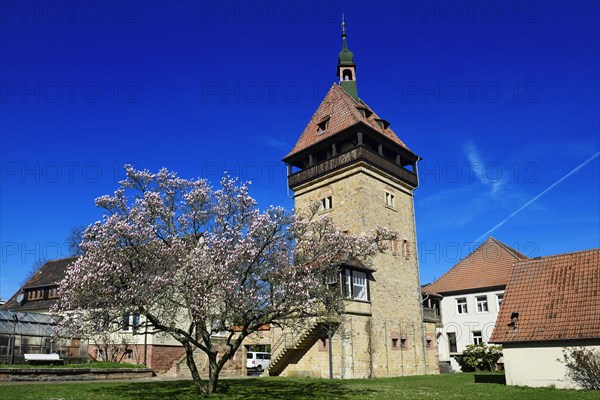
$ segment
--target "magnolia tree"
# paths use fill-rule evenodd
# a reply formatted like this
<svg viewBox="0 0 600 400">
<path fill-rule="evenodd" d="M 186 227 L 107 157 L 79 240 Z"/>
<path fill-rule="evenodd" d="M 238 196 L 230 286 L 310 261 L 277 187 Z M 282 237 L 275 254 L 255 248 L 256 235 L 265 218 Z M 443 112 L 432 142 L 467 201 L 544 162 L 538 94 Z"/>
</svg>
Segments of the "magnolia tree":
<svg viewBox="0 0 600 400">
<path fill-rule="evenodd" d="M 83 233 L 82 256 L 68 268 L 65 279 L 60 284 L 61 295 L 54 311 L 64 316 L 60 327 L 73 335 L 88 335 L 102 321 L 103 326 L 118 326 L 125 313 L 139 313 L 148 322 L 151 333 L 169 334 L 185 348 L 187 363 L 199 394 L 210 395 L 216 388 L 220 371 L 248 336 L 266 324 L 284 326 L 302 318 L 341 312 L 344 308 L 338 290 L 331 285 L 331 277 L 342 263 L 359 259 L 364 263 L 375 253 L 383 250 L 383 243 L 394 237 L 394 233 L 379 228 L 370 235 L 356 236 L 337 230 L 328 218 L 320 218 L 314 210 L 303 217 L 291 216 L 278 206 L 259 211 L 255 200 L 248 194 L 248 186 L 228 177 L 222 178 L 219 188 L 213 189 L 205 179 L 187 180 L 165 169 L 155 173 L 126 166 L 126 177 L 114 193 L 96 199 L 96 205 L 106 210 L 102 220 L 89 226 Z M 205 352 L 209 365 L 208 379 L 201 379 L 193 356 L 195 349 Z M 210 338 L 216 334 L 225 338 L 225 346 L 215 346 Z"/>
</svg>

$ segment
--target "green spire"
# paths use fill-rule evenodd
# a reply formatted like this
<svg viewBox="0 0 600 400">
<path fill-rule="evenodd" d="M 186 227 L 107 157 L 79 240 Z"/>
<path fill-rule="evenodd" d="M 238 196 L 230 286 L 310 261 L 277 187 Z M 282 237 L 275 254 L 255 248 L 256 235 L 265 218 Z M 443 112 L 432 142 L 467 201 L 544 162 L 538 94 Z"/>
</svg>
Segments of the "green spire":
<svg viewBox="0 0 600 400">
<path fill-rule="evenodd" d="M 338 61 L 338 65 L 354 65 L 354 56 L 352 52 L 348 49 L 346 40 L 347 36 L 346 31 L 346 24 L 342 13 L 342 40 L 343 44 L 342 49 L 339 54 Z"/>
<path fill-rule="evenodd" d="M 346 24 L 342 13 L 342 49 L 339 54 L 338 59 L 337 75 L 340 79 L 340 86 L 351 96 L 356 100 L 358 100 L 355 72 L 356 66 L 354 62 L 354 54 L 348 49 L 346 39 L 347 38 L 346 31 Z"/>
</svg>

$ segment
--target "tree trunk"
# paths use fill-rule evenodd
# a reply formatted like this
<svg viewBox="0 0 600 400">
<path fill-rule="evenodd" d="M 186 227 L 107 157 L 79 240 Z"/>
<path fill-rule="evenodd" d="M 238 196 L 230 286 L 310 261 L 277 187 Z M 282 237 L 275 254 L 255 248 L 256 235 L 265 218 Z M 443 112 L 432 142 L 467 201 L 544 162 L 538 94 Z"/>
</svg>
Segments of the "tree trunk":
<svg viewBox="0 0 600 400">
<path fill-rule="evenodd" d="M 187 344 L 185 345 L 186 351 L 186 362 L 191 374 L 195 387 L 199 395 L 207 396 L 211 393 L 208 392 L 208 386 L 203 383 L 194 360 L 194 351 L 191 345 Z"/>
<path fill-rule="evenodd" d="M 220 369 L 216 361 L 216 357 L 215 359 L 213 359 L 209 357 L 209 380 L 208 384 L 207 393 L 208 395 L 213 394 L 217 387 L 220 370 Z"/>
</svg>

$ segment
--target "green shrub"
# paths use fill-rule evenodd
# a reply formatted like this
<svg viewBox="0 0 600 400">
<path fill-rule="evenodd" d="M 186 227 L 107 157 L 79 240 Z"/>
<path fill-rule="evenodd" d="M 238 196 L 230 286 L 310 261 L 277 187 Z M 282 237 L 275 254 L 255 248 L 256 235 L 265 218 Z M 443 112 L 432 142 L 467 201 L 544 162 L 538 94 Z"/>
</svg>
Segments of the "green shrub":
<svg viewBox="0 0 600 400">
<path fill-rule="evenodd" d="M 482 371 L 493 371 L 498 361 L 502 356 L 502 348 L 499 346 L 488 346 L 484 343 L 476 345 L 467 345 L 462 355 L 456 356 L 455 357 L 463 372 Z"/>
</svg>

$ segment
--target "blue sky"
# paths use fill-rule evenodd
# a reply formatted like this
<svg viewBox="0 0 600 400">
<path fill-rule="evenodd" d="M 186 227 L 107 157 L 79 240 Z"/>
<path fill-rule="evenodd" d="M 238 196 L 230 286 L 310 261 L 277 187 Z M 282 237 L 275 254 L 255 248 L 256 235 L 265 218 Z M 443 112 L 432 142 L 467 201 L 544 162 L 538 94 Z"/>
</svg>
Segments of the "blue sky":
<svg viewBox="0 0 600 400">
<path fill-rule="evenodd" d="M 188 178 L 205 177 L 216 183 L 224 170 L 254 182 L 252 192 L 262 206 L 276 203 L 291 210 L 281 158 L 289 151 L 335 78 L 337 55 L 341 47 L 340 14 L 346 13 L 349 48 L 356 54 L 358 95 L 387 121 L 403 141 L 420 156 L 420 185 L 415 196 L 422 283 L 432 281 L 470 252 L 476 240 L 500 223 L 490 234 L 531 257 L 600 247 L 599 2 L 358 2 L 329 1 L 309 2 L 170 1 L 90 2 L 2 1 L 0 9 L 0 152 L 1 160 L 0 225 L 1 243 L 0 298 L 11 297 L 37 258 L 67 257 L 65 242 L 71 227 L 93 223 L 101 216 L 92 203 L 95 197 L 112 192 L 123 175 L 121 166 L 125 163 L 154 170 L 164 166 Z"/>
</svg>

